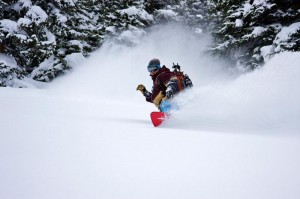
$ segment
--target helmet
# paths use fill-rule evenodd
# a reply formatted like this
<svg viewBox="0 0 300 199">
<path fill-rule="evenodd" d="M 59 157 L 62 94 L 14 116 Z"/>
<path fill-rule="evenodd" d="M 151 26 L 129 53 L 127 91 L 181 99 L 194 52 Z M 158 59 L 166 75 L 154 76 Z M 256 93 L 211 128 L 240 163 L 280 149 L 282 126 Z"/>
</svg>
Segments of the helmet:
<svg viewBox="0 0 300 199">
<path fill-rule="evenodd" d="M 156 58 L 155 58 L 151 60 L 150 61 L 148 65 L 160 65 L 160 60 Z"/>
<path fill-rule="evenodd" d="M 147 67 L 148 71 L 151 72 L 153 71 L 161 68 L 160 65 L 160 60 L 156 58 L 155 58 L 151 60 L 150 61 Z"/>
</svg>

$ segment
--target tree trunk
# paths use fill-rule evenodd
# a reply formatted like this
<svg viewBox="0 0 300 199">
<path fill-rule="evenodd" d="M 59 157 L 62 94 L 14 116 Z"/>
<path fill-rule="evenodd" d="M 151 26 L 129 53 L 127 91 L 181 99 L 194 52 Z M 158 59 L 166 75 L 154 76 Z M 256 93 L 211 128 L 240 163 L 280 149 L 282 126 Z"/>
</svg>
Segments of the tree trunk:
<svg viewBox="0 0 300 199">
<path fill-rule="evenodd" d="M 1 42 L 0 44 L 0 53 L 3 53 L 4 51 L 4 46 Z"/>
</svg>

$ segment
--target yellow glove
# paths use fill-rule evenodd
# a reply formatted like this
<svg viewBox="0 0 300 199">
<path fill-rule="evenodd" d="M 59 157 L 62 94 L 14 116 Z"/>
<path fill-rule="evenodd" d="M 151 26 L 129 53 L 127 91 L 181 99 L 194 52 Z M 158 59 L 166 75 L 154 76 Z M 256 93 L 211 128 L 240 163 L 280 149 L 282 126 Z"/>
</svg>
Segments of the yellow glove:
<svg viewBox="0 0 300 199">
<path fill-rule="evenodd" d="M 143 94 L 145 93 L 146 89 L 144 85 L 140 84 L 139 84 L 136 89 L 137 90 L 141 91 Z"/>
</svg>

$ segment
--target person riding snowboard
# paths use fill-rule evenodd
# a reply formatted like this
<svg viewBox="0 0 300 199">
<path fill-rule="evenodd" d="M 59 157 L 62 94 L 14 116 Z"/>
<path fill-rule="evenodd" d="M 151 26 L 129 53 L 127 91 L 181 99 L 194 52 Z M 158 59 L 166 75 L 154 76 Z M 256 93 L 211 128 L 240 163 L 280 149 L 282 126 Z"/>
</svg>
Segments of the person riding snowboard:
<svg viewBox="0 0 300 199">
<path fill-rule="evenodd" d="M 177 64 L 172 67 L 176 70 L 171 71 L 164 65 L 161 67 L 159 59 L 155 58 L 149 61 L 147 68 L 153 81 L 152 91 L 150 93 L 143 84 L 138 85 L 136 90 L 139 90 L 145 97 L 147 101 L 154 104 L 160 111 L 165 112 L 169 112 L 172 107 L 168 100 L 173 98 L 177 94 L 184 89 L 193 86 L 192 82 L 187 75 L 184 75 L 180 70 L 180 66 Z"/>
</svg>

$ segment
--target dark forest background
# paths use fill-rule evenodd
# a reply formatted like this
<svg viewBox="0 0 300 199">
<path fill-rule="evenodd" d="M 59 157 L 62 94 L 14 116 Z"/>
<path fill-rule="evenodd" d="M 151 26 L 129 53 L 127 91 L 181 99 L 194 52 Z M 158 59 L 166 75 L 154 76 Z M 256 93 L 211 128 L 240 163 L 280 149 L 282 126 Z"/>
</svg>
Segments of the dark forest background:
<svg viewBox="0 0 300 199">
<path fill-rule="evenodd" d="M 175 22 L 187 25 L 195 30 L 211 36 L 212 44 L 207 48 L 207 52 L 212 56 L 229 61 L 238 67 L 250 70 L 263 66 L 264 62 L 272 55 L 285 51 L 300 51 L 300 2 L 296 0 L 191 0 L 122 0 L 118 1 L 80 0 L 0 0 L 0 86 L 13 86 L 13 80 L 28 77 L 38 81 L 47 82 L 73 68 L 66 60 L 67 55 L 79 53 L 86 57 L 101 46 L 107 39 L 118 39 L 120 34 L 125 31 L 134 31 L 147 28 L 154 25 Z"/>
</svg>

